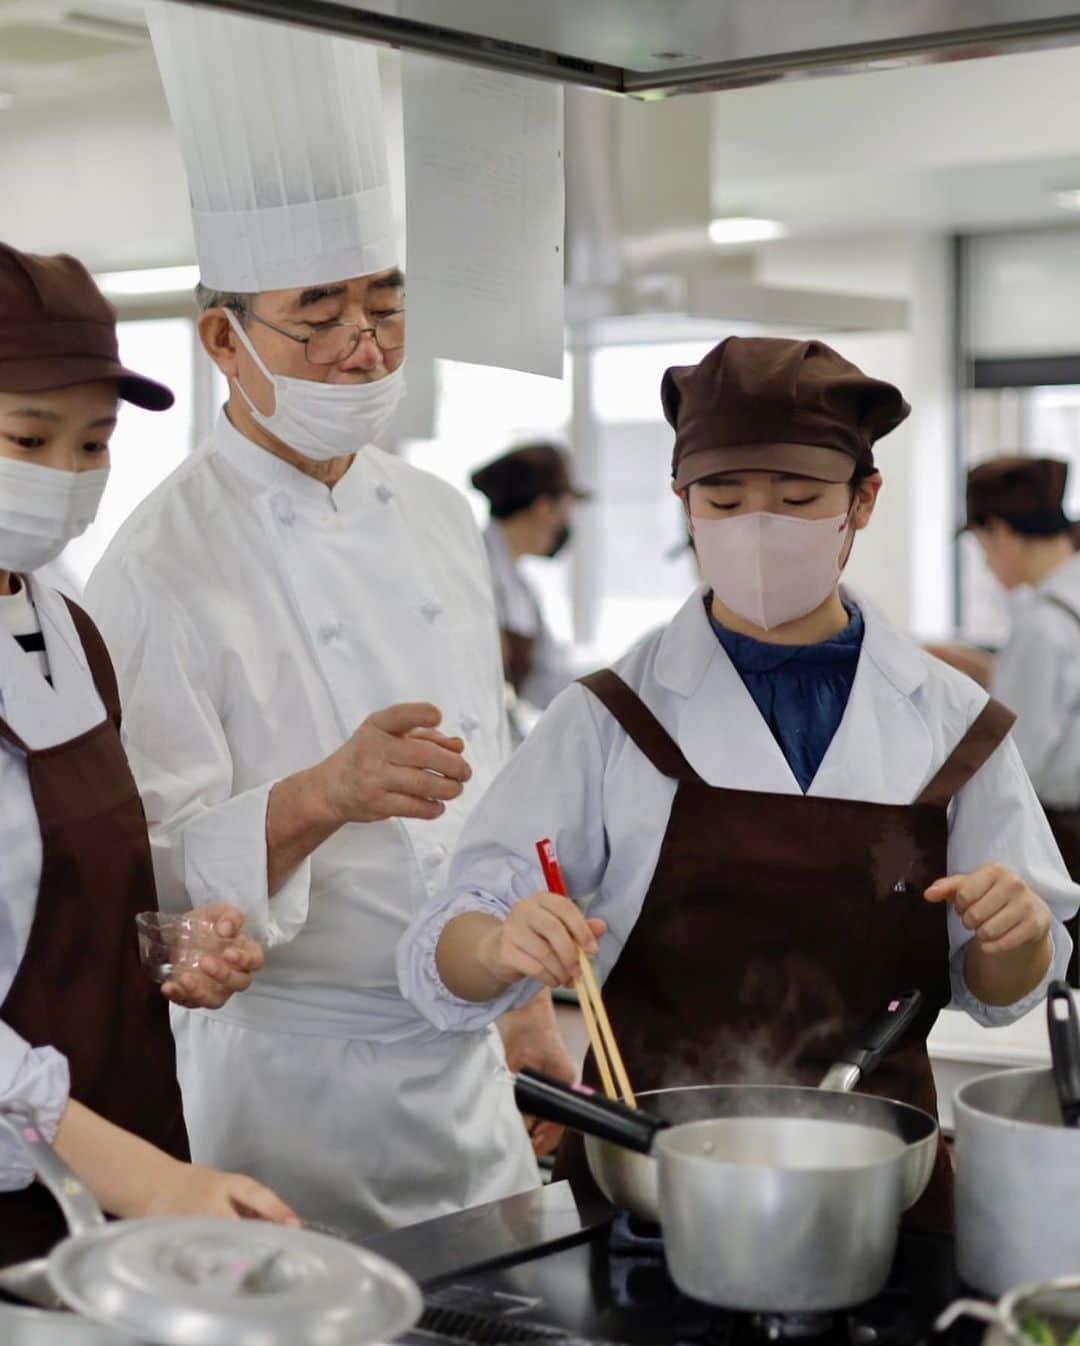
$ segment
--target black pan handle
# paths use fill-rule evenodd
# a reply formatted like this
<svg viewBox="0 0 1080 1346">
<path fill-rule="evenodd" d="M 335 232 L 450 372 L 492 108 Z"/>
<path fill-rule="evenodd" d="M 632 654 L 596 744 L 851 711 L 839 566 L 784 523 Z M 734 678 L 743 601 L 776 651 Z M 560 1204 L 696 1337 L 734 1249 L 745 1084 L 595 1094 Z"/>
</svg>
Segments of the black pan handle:
<svg viewBox="0 0 1080 1346">
<path fill-rule="evenodd" d="M 526 1067 L 515 1077 L 515 1102 L 522 1113 L 566 1126 L 572 1130 L 610 1142 L 640 1153 L 649 1153 L 655 1133 L 669 1124 L 642 1111 L 630 1108 L 620 1102 L 608 1099 L 581 1085 L 571 1085 Z"/>
<path fill-rule="evenodd" d="M 1080 1128 L 1080 1024 L 1073 994 L 1065 981 L 1057 980 L 1051 984 L 1047 997 L 1048 1029 L 1054 1075 L 1065 1127 Z"/>
<path fill-rule="evenodd" d="M 837 1066 L 854 1068 L 862 1078 L 871 1073 L 888 1053 L 903 1039 L 922 1008 L 923 996 L 919 990 L 910 990 L 893 996 L 884 1009 L 873 1016 L 845 1045 L 838 1058 Z"/>
</svg>

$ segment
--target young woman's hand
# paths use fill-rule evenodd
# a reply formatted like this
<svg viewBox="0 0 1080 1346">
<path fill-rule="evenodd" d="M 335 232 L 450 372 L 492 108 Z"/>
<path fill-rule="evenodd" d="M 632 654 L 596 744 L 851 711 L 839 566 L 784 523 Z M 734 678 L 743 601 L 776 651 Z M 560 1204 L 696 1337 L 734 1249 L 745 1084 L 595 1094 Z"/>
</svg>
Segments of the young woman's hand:
<svg viewBox="0 0 1080 1346">
<path fill-rule="evenodd" d="M 177 1160 L 149 1142 L 115 1125 L 74 1099 L 69 1099 L 53 1141 L 57 1154 L 86 1185 L 106 1212 L 124 1218 L 154 1215 L 208 1215 L 232 1218 L 252 1217 L 285 1224 L 301 1224 L 294 1212 L 269 1189 L 247 1177 Z"/>
<path fill-rule="evenodd" d="M 1001 1006 L 1012 1005 L 1037 988 L 1049 970 L 1054 955 L 1051 936 L 1052 914 L 1046 902 L 1031 890 L 1020 877 L 1000 864 L 989 864 L 967 874 L 952 875 L 938 880 L 925 891 L 925 899 L 932 903 L 950 902 L 973 937 L 968 944 L 964 960 L 964 978 L 970 991 L 985 1004 Z"/>
<path fill-rule="evenodd" d="M 270 1189 L 250 1178 L 193 1164 L 170 1161 L 147 1196 L 141 1215 L 211 1216 L 229 1218 L 254 1218 L 276 1223 L 300 1226 L 299 1217 Z"/>
<path fill-rule="evenodd" d="M 506 919 L 485 932 L 476 951 L 478 960 L 487 973 L 499 983 L 508 985 L 525 978 L 533 978 L 550 988 L 570 985 L 580 973 L 581 954 L 594 955 L 598 949 L 597 940 L 608 928 L 603 920 L 584 917 L 575 904 L 563 896 L 545 892 L 538 892 L 515 903 Z"/>
<path fill-rule="evenodd" d="M 202 954 L 198 969 L 186 969 L 175 980 L 164 983 L 161 993 L 173 1003 L 186 1008 L 219 1009 L 234 995 L 245 990 L 250 986 L 254 974 L 263 966 L 264 956 L 261 944 L 253 938 L 242 934 L 244 915 L 239 909 L 229 903 L 217 902 L 191 909 L 191 917 L 213 923 L 216 934 L 223 939 L 239 938 L 236 943 L 226 948 L 222 954 Z"/>
<path fill-rule="evenodd" d="M 937 880 L 924 892 L 927 902 L 950 902 L 967 929 L 971 930 L 986 955 L 1005 954 L 1027 945 L 1042 943 L 1051 927 L 1052 915 L 1046 902 L 1032 891 L 1018 875 L 999 864 L 989 864 L 969 874 L 954 875 Z"/>
</svg>

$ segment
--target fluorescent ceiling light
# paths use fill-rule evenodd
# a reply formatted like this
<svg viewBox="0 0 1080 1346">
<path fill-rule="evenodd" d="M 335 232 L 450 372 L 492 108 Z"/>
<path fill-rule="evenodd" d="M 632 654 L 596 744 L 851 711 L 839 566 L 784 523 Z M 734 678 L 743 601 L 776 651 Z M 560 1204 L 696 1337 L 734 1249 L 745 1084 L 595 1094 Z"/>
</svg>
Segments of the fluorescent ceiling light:
<svg viewBox="0 0 1080 1346">
<path fill-rule="evenodd" d="M 773 240 L 784 236 L 786 231 L 783 225 L 777 221 L 763 218 L 743 216 L 728 216 L 713 219 L 708 228 L 709 239 L 717 246 Z"/>
<path fill-rule="evenodd" d="M 107 294 L 118 296 L 134 296 L 172 293 L 193 289 L 199 279 L 199 270 L 196 265 L 122 271 L 98 274 L 95 278 L 101 289 Z"/>
<path fill-rule="evenodd" d="M 1056 205 L 1063 209 L 1080 212 L 1080 186 L 1075 188 L 1059 189 L 1052 192 L 1052 196 Z"/>
</svg>

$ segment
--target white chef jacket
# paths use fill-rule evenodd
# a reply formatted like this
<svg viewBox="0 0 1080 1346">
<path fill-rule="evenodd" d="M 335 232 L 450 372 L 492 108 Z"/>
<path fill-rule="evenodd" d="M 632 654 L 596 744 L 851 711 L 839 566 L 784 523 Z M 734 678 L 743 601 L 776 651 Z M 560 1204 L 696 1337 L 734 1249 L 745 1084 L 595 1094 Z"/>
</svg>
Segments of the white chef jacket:
<svg viewBox="0 0 1080 1346">
<path fill-rule="evenodd" d="M 1055 595 L 1080 615 L 1080 552 L 1055 569 L 1022 606 L 1015 608 L 1011 636 L 994 663 L 991 692 L 1018 714 L 1013 736 L 1040 800 L 1053 809 L 1080 809 L 1080 622 L 1048 599 Z"/>
<path fill-rule="evenodd" d="M 546 622 L 538 595 L 521 571 L 499 523 L 494 519 L 483 534 L 492 576 L 499 629 L 533 639 L 530 673 L 519 693 L 522 698 L 538 709 L 544 709 L 575 677 L 568 651 L 555 640 Z"/>
<path fill-rule="evenodd" d="M 246 439 L 222 414 L 208 442 L 142 503 L 120 531 L 90 579 L 86 601 L 111 646 L 124 702 L 126 747 L 147 813 L 160 903 L 167 910 L 223 899 L 245 910 L 248 928 L 269 945 L 266 964 L 248 991 L 212 1014 L 174 1010 L 179 1072 L 193 1154 L 198 1161 L 248 1172 L 272 1185 L 305 1216 L 358 1229 L 401 1224 L 536 1184 L 536 1167 L 506 1082 L 497 1038 L 440 1037 L 398 994 L 394 966 L 395 943 L 424 900 L 443 886 L 445 866 L 467 811 L 491 781 L 507 750 L 497 635 L 484 549 L 465 500 L 444 482 L 372 447 L 364 448 L 332 491 Z M 438 821 L 347 824 L 303 862 L 272 898 L 267 892 L 266 811 L 271 785 L 335 752 L 371 712 L 396 702 L 423 700 L 441 707 L 445 731 L 463 736 L 474 779 Z"/>
<path fill-rule="evenodd" d="M 37 656 L 21 649 L 4 625 L 0 623 L 0 715 L 32 749 L 45 749 L 70 741 L 102 723 L 106 714 L 69 611 L 61 595 L 32 577 L 27 586 L 45 641 L 51 683 L 42 675 Z M 24 957 L 36 911 L 42 864 L 42 842 L 24 755 L 0 740 L 0 1005 L 7 996 Z M 17 1101 L 36 1108 L 45 1136 L 52 1141 L 67 1103 L 70 1082 L 67 1058 L 50 1046 L 34 1048 L 0 1019 L 0 1105 Z M 28 1186 L 34 1170 L 14 1141 L 0 1133 L 0 1192 Z"/>
<path fill-rule="evenodd" d="M 495 1002 L 476 1004 L 454 997 L 438 976 L 434 953 L 446 920 L 467 910 L 485 910 L 504 918 L 514 902 L 545 887 L 533 845 L 540 836 L 553 838 L 570 893 L 590 899 L 587 912 L 608 922 L 596 965 L 601 978 L 611 970 L 635 923 L 654 874 L 677 783 L 656 770 L 597 699 L 577 684 L 554 702 L 473 813 L 453 859 L 447 891 L 429 902 L 399 946 L 398 965 L 401 990 L 433 1023 L 454 1031 L 478 1026 L 535 995 L 537 982 L 517 983 Z M 865 632 L 857 671 L 844 716 L 808 792 L 810 796 L 909 804 L 938 770 L 988 698 L 975 683 L 928 655 L 892 628 L 876 608 L 845 590 L 864 612 Z M 654 712 L 700 776 L 712 786 L 790 794 L 801 792 L 781 749 L 708 622 L 702 591 L 695 592 L 668 626 L 644 639 L 614 667 Z M 1080 889 L 1071 882 L 1014 744 L 1008 739 L 956 797 L 949 808 L 949 872 L 967 872 L 995 860 L 1018 872 L 1054 908 L 1054 959 L 1046 981 L 1065 970 L 1072 943 L 1061 922 L 1077 910 Z M 948 923 L 953 1001 L 987 1026 L 1013 1021 L 1045 995 L 1045 983 L 1012 1007 L 991 1007 L 976 1000 L 963 978 L 964 949 L 971 936 L 949 907 Z"/>
</svg>

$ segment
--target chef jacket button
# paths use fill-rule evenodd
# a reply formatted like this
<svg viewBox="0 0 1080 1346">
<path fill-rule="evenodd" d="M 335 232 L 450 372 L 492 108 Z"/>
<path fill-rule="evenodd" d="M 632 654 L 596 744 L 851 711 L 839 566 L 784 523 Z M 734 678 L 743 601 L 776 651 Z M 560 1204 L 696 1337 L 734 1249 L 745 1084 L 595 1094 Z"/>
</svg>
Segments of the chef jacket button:
<svg viewBox="0 0 1080 1346">
<path fill-rule="evenodd" d="M 443 610 L 441 604 L 434 600 L 428 600 L 422 605 L 420 610 L 423 616 L 430 622 L 434 622 Z"/>
<path fill-rule="evenodd" d="M 394 491 L 383 483 L 376 485 L 375 492 L 376 496 L 379 501 L 384 504 L 388 503 L 394 498 Z"/>
<path fill-rule="evenodd" d="M 438 846 L 424 858 L 424 866 L 429 872 L 433 872 L 439 868 L 443 862 L 446 856 L 446 849 L 442 846 Z"/>
<path fill-rule="evenodd" d="M 283 495 L 276 495 L 272 501 L 274 513 L 279 522 L 286 526 L 291 526 L 295 520 L 295 512 L 292 505 L 287 496 Z"/>
<path fill-rule="evenodd" d="M 318 630 L 318 637 L 321 643 L 326 644 L 330 643 L 336 639 L 340 634 L 342 629 L 342 625 L 340 621 L 330 621 L 322 624 Z"/>
<path fill-rule="evenodd" d="M 476 717 L 467 714 L 462 717 L 461 722 L 461 728 L 464 735 L 468 737 L 479 728 L 479 721 Z"/>
</svg>

